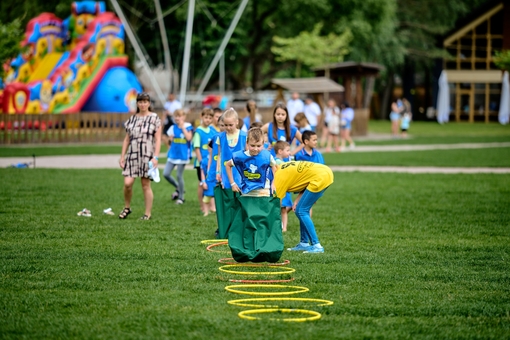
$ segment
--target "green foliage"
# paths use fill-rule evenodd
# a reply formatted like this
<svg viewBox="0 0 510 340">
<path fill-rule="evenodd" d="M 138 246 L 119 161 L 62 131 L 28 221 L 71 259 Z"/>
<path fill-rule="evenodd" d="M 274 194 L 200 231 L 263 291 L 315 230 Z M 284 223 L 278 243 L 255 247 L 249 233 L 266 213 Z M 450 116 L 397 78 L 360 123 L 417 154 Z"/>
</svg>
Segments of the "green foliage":
<svg viewBox="0 0 510 340">
<path fill-rule="evenodd" d="M 286 38 L 275 36 L 273 38 L 275 45 L 271 47 L 271 51 L 277 56 L 276 61 L 295 61 L 299 64 L 303 64 L 311 67 L 318 66 L 330 63 L 339 62 L 343 61 L 343 57 L 349 52 L 348 45 L 352 39 L 352 33 L 348 29 L 338 37 L 335 33 L 330 33 L 326 36 L 319 36 L 323 27 L 323 23 L 318 23 L 311 32 L 303 31 L 296 36 L 291 38 Z M 300 76 L 298 73 L 296 77 Z"/>
<path fill-rule="evenodd" d="M 496 66 L 501 69 L 504 70 L 510 71 L 510 50 L 504 50 L 500 51 L 496 51 L 495 53 L 495 57 L 493 59 Z"/>
<path fill-rule="evenodd" d="M 5 24 L 0 21 L 0 36 L 2 37 L 0 40 L 0 66 L 6 62 L 15 57 L 21 52 L 21 48 L 20 43 L 23 39 L 24 35 L 24 30 L 21 25 L 21 20 L 15 18 L 12 22 Z M 0 67 L 0 79 L 4 77 L 4 68 Z"/>
</svg>

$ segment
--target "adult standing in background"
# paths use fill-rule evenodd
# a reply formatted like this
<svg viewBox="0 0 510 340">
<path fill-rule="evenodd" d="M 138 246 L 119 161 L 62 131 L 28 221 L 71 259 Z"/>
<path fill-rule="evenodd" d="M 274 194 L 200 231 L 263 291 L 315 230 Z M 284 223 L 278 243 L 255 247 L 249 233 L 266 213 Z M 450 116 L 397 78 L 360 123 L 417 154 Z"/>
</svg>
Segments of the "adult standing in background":
<svg viewBox="0 0 510 340">
<path fill-rule="evenodd" d="M 313 100 L 310 96 L 305 99 L 304 112 L 312 129 L 312 131 L 316 132 L 317 131 L 317 127 L 320 119 L 321 113 L 321 109 L 319 105 L 315 102 Z"/>
<path fill-rule="evenodd" d="M 165 139 L 165 144 L 167 144 L 168 139 L 166 133 L 171 126 L 175 124 L 174 120 L 173 119 L 173 114 L 176 110 L 181 109 L 182 109 L 182 104 L 176 99 L 175 94 L 171 93 L 170 93 L 167 100 L 164 105 L 164 109 L 165 117 L 163 124 L 163 132 L 164 132 L 163 136 Z"/>
<path fill-rule="evenodd" d="M 133 190 L 133 185 L 136 177 L 140 177 L 145 201 L 145 214 L 140 218 L 143 220 L 149 220 L 151 216 L 151 212 L 153 201 L 153 193 L 151 187 L 151 181 L 148 176 L 149 166 L 151 162 L 153 167 L 158 167 L 158 156 L 160 152 L 161 142 L 161 121 L 157 114 L 151 111 L 150 102 L 150 96 L 146 93 L 140 93 L 137 97 L 137 113 L 129 118 L 125 124 L 126 135 L 122 145 L 121 156 L 119 162 L 119 166 L 123 169 L 122 173 L 124 177 L 124 199 L 125 203 L 123 211 L 119 215 L 119 219 L 124 219 L 132 212 L 130 207 Z"/>
<path fill-rule="evenodd" d="M 295 124 L 295 120 L 294 119 L 297 113 L 302 112 L 304 112 L 304 104 L 303 102 L 300 98 L 300 96 L 298 92 L 293 92 L 292 95 L 291 99 L 287 102 L 287 109 L 289 116 L 289 117 L 291 124 Z"/>
</svg>

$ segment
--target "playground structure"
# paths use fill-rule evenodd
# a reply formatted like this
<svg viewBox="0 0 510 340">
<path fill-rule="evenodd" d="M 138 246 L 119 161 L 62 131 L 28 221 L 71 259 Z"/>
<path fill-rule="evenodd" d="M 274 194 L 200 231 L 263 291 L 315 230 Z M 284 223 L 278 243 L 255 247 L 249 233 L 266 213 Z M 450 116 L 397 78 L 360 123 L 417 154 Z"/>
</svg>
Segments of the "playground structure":
<svg viewBox="0 0 510 340">
<path fill-rule="evenodd" d="M 28 22 L 24 39 L 21 43 L 25 51 L 3 67 L 7 70 L 4 89 L 0 96 L 0 111 L 9 114 L 28 114 L 94 112 L 118 112 L 127 113 L 136 111 L 136 95 L 142 88 L 135 75 L 127 68 L 128 58 L 124 53 L 124 26 L 114 13 L 106 12 L 105 2 L 82 1 L 71 4 L 71 15 L 63 21 L 52 13 L 43 13 Z"/>
</svg>

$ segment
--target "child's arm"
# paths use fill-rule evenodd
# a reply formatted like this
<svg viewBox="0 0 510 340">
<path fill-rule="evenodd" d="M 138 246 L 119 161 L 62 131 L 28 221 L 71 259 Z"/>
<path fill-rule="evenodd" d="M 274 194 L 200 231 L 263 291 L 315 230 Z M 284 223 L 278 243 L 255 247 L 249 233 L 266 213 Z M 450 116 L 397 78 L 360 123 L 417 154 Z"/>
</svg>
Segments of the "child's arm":
<svg viewBox="0 0 510 340">
<path fill-rule="evenodd" d="M 190 130 L 188 130 L 185 126 L 184 128 L 184 124 L 183 123 L 183 127 L 179 127 L 183 130 L 183 133 L 185 138 L 188 142 L 191 141 L 192 137 L 193 137 L 193 133 L 192 129 Z"/>
<path fill-rule="evenodd" d="M 200 168 L 201 174 L 201 182 L 200 184 L 204 190 L 208 190 L 208 186 L 206 180 L 206 172 L 205 174 L 204 169 Z"/>
<path fill-rule="evenodd" d="M 295 199 L 293 204 L 292 209 L 295 213 L 297 205 L 299 202 L 299 201 L 301 198 L 304 192 L 305 191 L 303 191 L 298 194 L 298 195 Z"/>
<path fill-rule="evenodd" d="M 231 185 L 232 190 L 235 192 L 241 192 L 240 188 L 239 187 L 235 182 L 233 176 L 232 169 L 233 165 L 234 167 L 233 160 L 228 160 L 230 161 L 226 162 L 226 169 L 227 175 Z"/>
<path fill-rule="evenodd" d="M 217 182 L 221 183 L 222 179 L 221 172 L 221 165 L 222 161 L 221 148 L 220 140 L 218 138 L 218 151 L 216 169 L 216 178 Z"/>
<path fill-rule="evenodd" d="M 277 170 L 277 166 L 276 164 L 272 166 L 271 165 L 271 169 L 273 173 L 273 181 L 271 181 L 271 195 L 275 194 L 276 192 L 276 188 L 274 182 L 275 174 Z"/>
<path fill-rule="evenodd" d="M 300 150 L 304 148 L 304 144 L 302 140 L 302 135 L 300 131 L 296 131 L 296 132 L 294 140 L 296 140 L 300 142 L 300 145 L 291 151 L 291 155 L 293 156 L 299 152 Z"/>
<path fill-rule="evenodd" d="M 202 161 L 201 148 L 200 149 L 201 139 L 200 134 L 197 130 L 193 135 L 192 140 L 192 144 L 194 148 L 196 159 L 198 164 L 200 165 Z"/>
</svg>

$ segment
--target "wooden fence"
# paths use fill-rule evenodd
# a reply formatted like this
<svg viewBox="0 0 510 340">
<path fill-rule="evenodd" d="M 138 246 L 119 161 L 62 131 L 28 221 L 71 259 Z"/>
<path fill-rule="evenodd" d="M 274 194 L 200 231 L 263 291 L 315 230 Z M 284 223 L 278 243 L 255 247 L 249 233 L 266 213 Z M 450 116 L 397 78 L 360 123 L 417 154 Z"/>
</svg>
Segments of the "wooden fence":
<svg viewBox="0 0 510 340">
<path fill-rule="evenodd" d="M 20 144 L 63 143 L 81 143 L 104 142 L 118 142 L 123 140 L 125 136 L 124 124 L 131 114 L 123 113 L 79 113 L 75 114 L 43 114 L 39 115 L 23 114 L 10 115 L 6 114 L 0 114 L 0 144 L 8 145 L 11 144 Z"/>
</svg>

